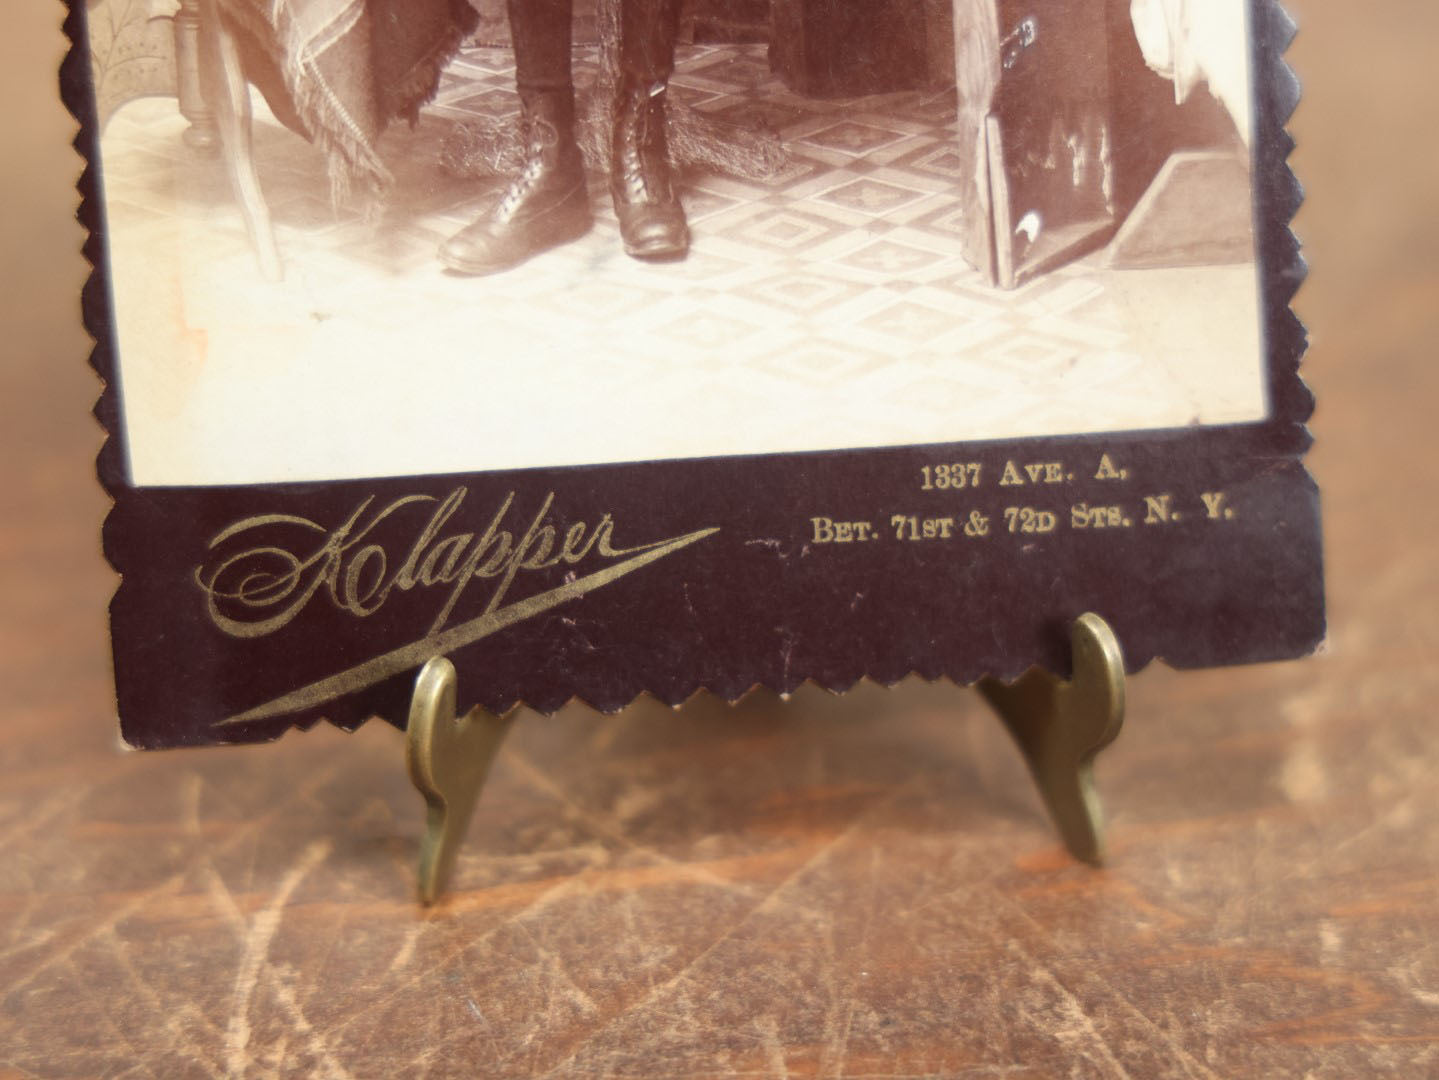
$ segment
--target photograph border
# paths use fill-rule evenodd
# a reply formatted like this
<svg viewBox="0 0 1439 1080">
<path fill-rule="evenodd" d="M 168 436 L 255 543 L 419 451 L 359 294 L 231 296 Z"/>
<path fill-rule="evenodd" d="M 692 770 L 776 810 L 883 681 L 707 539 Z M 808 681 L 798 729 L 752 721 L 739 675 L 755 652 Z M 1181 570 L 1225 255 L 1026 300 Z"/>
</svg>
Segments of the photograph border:
<svg viewBox="0 0 1439 1080">
<path fill-rule="evenodd" d="M 1099 612 L 1117 632 L 1130 673 L 1158 658 L 1179 669 L 1305 657 L 1323 642 L 1325 626 L 1318 491 L 1303 464 L 1313 400 L 1300 375 L 1306 332 L 1289 306 L 1306 273 L 1291 223 L 1303 196 L 1287 160 L 1294 145 L 1285 127 L 1299 100 L 1298 81 L 1282 57 L 1296 30 L 1277 0 L 1251 0 L 1254 124 L 1252 184 L 1268 417 L 1259 423 L 941 444 L 305 483 L 137 489 L 128 477 L 84 0 L 67 0 L 70 49 L 61 71 L 62 98 L 81 125 L 74 144 L 85 159 L 78 218 L 89 232 L 83 249 L 93 268 L 81 294 L 84 324 L 96 342 L 89 361 L 105 385 L 94 410 L 107 435 L 96 468 L 112 505 L 103 530 L 105 556 L 121 579 L 110 606 L 117 697 L 124 740 L 134 748 L 259 742 L 326 720 L 348 730 L 377 715 L 401 726 L 415 671 L 434 652 L 453 657 L 465 701 L 501 713 L 522 704 L 547 713 L 576 698 L 609 713 L 646 694 L 675 706 L 702 690 L 733 701 L 758 687 L 788 694 L 807 681 L 840 692 L 865 678 L 888 686 L 912 674 L 968 685 L 988 676 L 1010 681 L 1033 665 L 1067 674 L 1070 624 L 1085 611 Z M 278 634 L 221 633 L 223 547 L 241 532 L 285 518 L 334 536 L 406 501 L 432 509 L 454 504 L 436 529 L 507 532 L 515 548 L 463 603 L 489 603 L 455 619 L 485 632 L 468 638 L 434 618 L 444 596 L 406 579 L 372 612 L 325 598 L 358 549 L 308 551 L 312 605 L 296 604 Z M 1094 531 L 895 540 L 890 517 L 944 515 L 997 527 L 1007 496 L 1064 513 L 1075 503 L 1145 508 L 1147 496 L 1184 508 L 1188 521 Z M 991 482 L 1012 465 L 1059 463 L 1064 479 L 1052 494 L 1032 485 L 947 501 L 915 483 L 926 464 L 972 462 Z M 391 537 L 390 579 L 416 567 L 430 510 Z M 868 521 L 886 540 L 840 544 L 830 527 Z M 1200 495 L 1224 491 L 1228 520 L 1206 522 Z M 352 675 L 374 657 L 390 658 L 362 680 Z M 533 543 L 549 527 L 554 550 Z"/>
</svg>

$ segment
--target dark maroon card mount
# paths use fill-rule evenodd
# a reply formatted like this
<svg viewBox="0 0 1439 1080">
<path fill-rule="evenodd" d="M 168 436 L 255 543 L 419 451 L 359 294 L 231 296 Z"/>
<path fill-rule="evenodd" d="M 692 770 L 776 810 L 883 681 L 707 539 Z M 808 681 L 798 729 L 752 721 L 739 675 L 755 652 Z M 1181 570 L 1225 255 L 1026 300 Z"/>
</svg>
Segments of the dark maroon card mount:
<svg viewBox="0 0 1439 1080">
<path fill-rule="evenodd" d="M 1305 657 L 1325 634 L 1318 494 L 1303 465 L 1312 400 L 1298 373 L 1305 333 L 1288 306 L 1305 273 L 1289 224 L 1300 203 L 1285 125 L 1299 94 L 1282 56 L 1294 27 L 1274 0 L 1255 0 L 1250 10 L 1254 101 L 1251 173 L 1268 414 L 1257 423 L 857 449 L 262 485 L 147 487 L 130 482 L 101 184 L 97 103 L 84 4 L 72 3 L 63 87 L 89 167 L 79 183 L 93 273 L 83 293 L 85 323 L 97 342 L 91 361 L 106 385 L 95 412 L 110 435 L 99 457 L 99 477 L 115 503 L 104 527 L 105 554 L 121 578 L 110 608 L 117 696 L 124 740 L 136 749 L 264 742 L 323 720 L 351 730 L 373 716 L 411 725 L 411 770 L 432 805 L 431 896 L 457 841 L 461 785 L 475 789 L 504 729 L 475 718 L 509 716 L 519 704 L 545 713 L 577 699 L 605 712 L 620 709 L 644 692 L 675 706 L 702 689 L 733 702 L 758 686 L 787 695 L 807 681 L 840 693 L 864 678 L 889 686 L 911 675 L 982 687 L 1017 737 L 1073 852 L 1097 860 L 1100 835 L 1087 764 L 1118 731 L 1124 677 L 1158 658 L 1180 669 Z M 1070 248 L 1017 251 L 1009 220 L 983 222 L 975 237 L 996 287 L 1011 286 L 1113 238 L 1121 223 L 1099 209 L 1069 232 Z M 436 779 L 458 700 L 471 714 L 478 778 Z M 1018 121 L 991 144 L 1002 181 L 1005 157 L 1028 152 Z"/>
</svg>

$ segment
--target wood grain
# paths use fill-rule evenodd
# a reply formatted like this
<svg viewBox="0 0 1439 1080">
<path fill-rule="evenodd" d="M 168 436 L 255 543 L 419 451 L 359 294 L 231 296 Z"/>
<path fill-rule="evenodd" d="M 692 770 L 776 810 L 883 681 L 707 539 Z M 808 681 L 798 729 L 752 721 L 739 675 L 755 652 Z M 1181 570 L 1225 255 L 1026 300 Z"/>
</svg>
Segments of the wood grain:
<svg viewBox="0 0 1439 1080">
<path fill-rule="evenodd" d="M 1439 743 L 1431 720 L 1439 693 L 1439 567 L 1433 466 L 1439 325 L 1439 170 L 1429 58 L 1439 19 L 1427 5 L 1294 0 L 1305 30 L 1291 55 L 1308 83 L 1295 161 L 1312 194 L 1299 223 L 1316 271 L 1297 302 L 1316 339 L 1308 374 L 1320 397 L 1312 465 L 1324 488 L 1333 633 L 1327 654 L 1304 663 L 1181 675 L 1156 667 L 1133 680 L 1128 728 L 1097 769 L 1112 820 L 1110 869 L 1094 873 L 1062 856 L 1012 748 L 974 695 L 925 685 L 720 705 L 522 719 L 498 760 L 447 903 L 427 914 L 411 900 L 423 805 L 405 780 L 398 734 L 374 723 L 353 737 L 322 729 L 251 750 L 125 754 L 116 750 L 103 612 L 114 583 L 97 550 L 105 503 L 91 475 L 100 432 L 85 414 L 97 388 L 83 365 L 71 298 L 83 275 L 65 193 L 67 123 L 49 99 L 58 33 L 35 4 L 11 28 L 6 100 L 33 102 L 5 122 L 27 168 L 6 173 L 5 357 L 0 367 L 0 688 L 0 1076 L 596 1076 L 1415 1077 L 1439 1075 Z"/>
</svg>

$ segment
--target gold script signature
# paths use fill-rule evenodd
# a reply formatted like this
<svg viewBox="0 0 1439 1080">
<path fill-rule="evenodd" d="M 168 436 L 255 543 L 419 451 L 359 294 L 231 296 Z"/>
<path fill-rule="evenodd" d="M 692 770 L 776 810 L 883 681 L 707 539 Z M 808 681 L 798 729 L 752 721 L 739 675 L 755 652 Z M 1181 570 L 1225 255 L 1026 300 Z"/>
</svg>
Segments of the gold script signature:
<svg viewBox="0 0 1439 1080">
<path fill-rule="evenodd" d="M 555 495 L 549 492 L 522 532 L 504 527 L 516 499 L 512 491 L 501 500 L 483 531 L 446 531 L 469 493 L 459 486 L 442 498 L 418 494 L 399 497 L 383 505 L 368 497 L 339 525 L 330 529 L 310 519 L 288 514 L 255 515 L 226 526 L 209 541 L 210 558 L 193 572 L 213 625 L 230 636 L 255 639 L 290 625 L 316 598 L 357 619 L 377 613 L 396 591 L 437 590 L 439 604 L 427 632 L 414 641 L 217 723 L 221 726 L 263 719 L 317 705 L 411 669 L 430 657 L 445 654 L 600 587 L 718 531 L 715 527 L 637 546 L 615 547 L 612 516 L 605 514 L 592 526 L 578 521 L 561 530 L 549 522 Z M 559 586 L 505 603 L 521 573 L 609 560 L 581 576 L 571 570 Z M 492 583 L 481 614 L 447 627 L 462 598 L 477 581 Z M 408 542 L 392 549 L 378 534 L 388 535 L 417 506 L 430 511 Z M 294 531 L 317 538 L 303 546 L 293 543 Z M 281 544 L 277 532 L 293 538 Z"/>
</svg>

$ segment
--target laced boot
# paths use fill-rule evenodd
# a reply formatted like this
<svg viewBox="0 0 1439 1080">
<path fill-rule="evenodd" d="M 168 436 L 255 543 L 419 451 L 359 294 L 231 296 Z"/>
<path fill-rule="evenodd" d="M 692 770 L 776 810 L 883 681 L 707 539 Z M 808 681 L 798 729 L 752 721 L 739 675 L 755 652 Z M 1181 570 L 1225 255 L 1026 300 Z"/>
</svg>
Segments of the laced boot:
<svg viewBox="0 0 1439 1080">
<path fill-rule="evenodd" d="M 572 91 L 522 92 L 522 130 L 526 155 L 523 167 L 496 204 L 440 247 L 439 259 L 449 270 L 477 276 L 510 268 L 543 251 L 583 236 L 591 228 L 592 219 L 582 158 L 574 136 L 574 111 Z"/>
<path fill-rule="evenodd" d="M 613 130 L 611 173 L 611 190 L 625 251 L 633 257 L 644 259 L 675 259 L 686 255 L 690 235 L 682 206 L 675 192 L 668 154 L 666 135 L 665 81 L 646 82 L 627 74 L 621 86 Z"/>
</svg>

